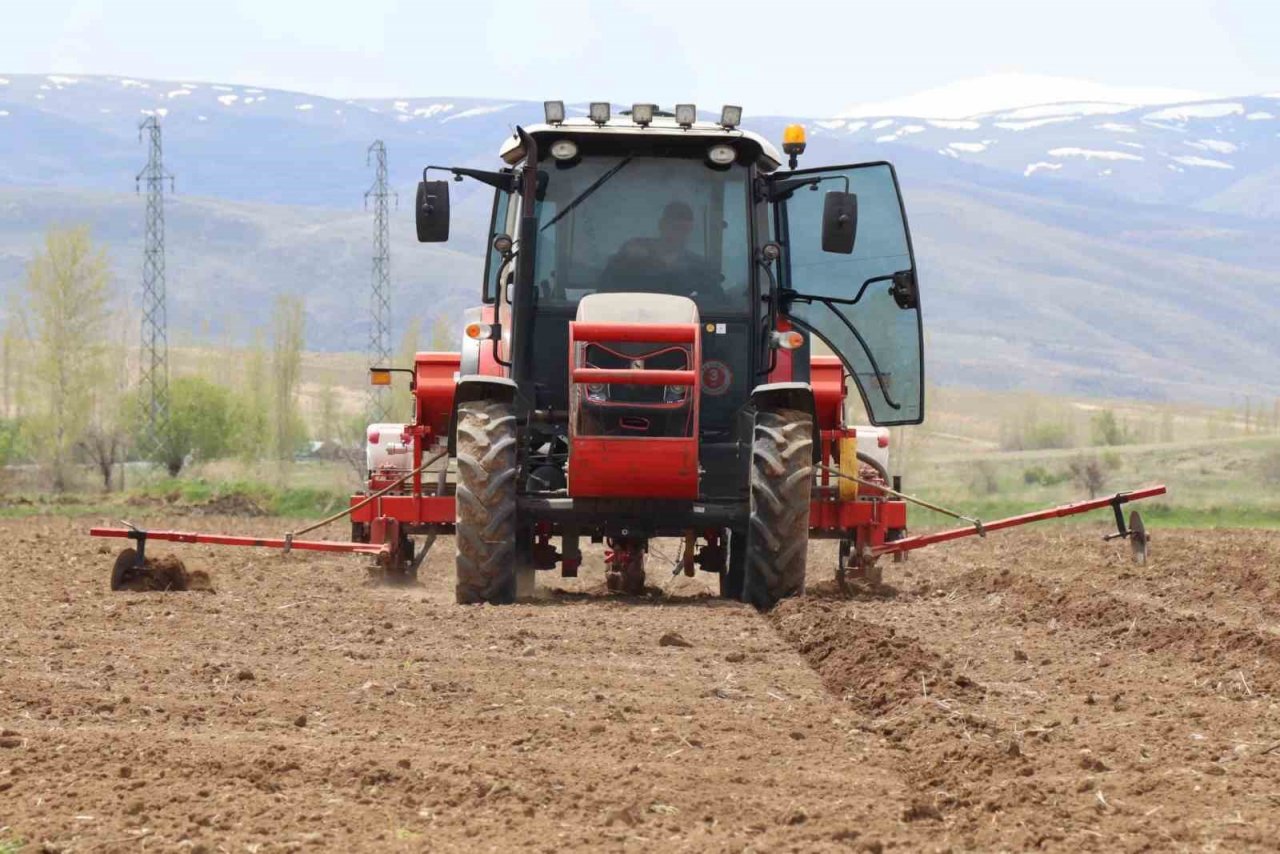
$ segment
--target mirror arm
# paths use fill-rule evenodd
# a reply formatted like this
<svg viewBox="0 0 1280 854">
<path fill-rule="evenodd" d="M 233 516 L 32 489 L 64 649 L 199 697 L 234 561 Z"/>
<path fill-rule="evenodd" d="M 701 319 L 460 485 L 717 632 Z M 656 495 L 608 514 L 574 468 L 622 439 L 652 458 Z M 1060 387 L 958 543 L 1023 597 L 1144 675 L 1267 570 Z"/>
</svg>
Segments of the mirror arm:
<svg viewBox="0 0 1280 854">
<path fill-rule="evenodd" d="M 790 199 L 796 190 L 807 186 L 816 187 L 822 178 L 816 177 L 804 179 L 792 179 L 777 181 L 771 181 L 767 183 L 767 197 L 769 201 L 774 203 Z"/>
<path fill-rule="evenodd" d="M 423 181 L 429 180 L 428 173 L 432 170 L 443 171 L 451 173 L 456 181 L 460 181 L 465 177 L 469 177 L 491 187 L 510 193 L 514 191 L 514 173 L 508 172 L 495 172 L 459 167 L 449 167 L 429 165 L 423 169 Z"/>
</svg>

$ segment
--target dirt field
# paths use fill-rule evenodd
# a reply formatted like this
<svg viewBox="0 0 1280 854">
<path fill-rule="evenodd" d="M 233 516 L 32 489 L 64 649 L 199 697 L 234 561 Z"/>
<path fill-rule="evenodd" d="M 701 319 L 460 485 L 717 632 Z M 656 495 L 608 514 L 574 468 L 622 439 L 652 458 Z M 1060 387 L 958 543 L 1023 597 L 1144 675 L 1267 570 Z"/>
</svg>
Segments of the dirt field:
<svg viewBox="0 0 1280 854">
<path fill-rule="evenodd" d="M 0 523 L 0 616 L 0 850 L 135 851 L 642 849 L 675 850 L 1274 850 L 1280 841 L 1280 534 L 1157 531 L 1150 565 L 1134 568 L 1123 545 L 1099 543 L 1096 531 L 1070 527 L 1007 533 L 921 553 L 885 572 L 897 595 L 842 601 L 819 589 L 767 616 L 710 598 L 701 580 L 672 579 L 653 557 L 650 578 L 667 591 L 640 601 L 607 597 L 597 556 L 571 590 L 505 609 L 451 605 L 451 542 L 442 541 L 415 589 L 367 586 L 360 560 L 156 544 L 210 574 L 215 593 L 110 593 L 106 580 L 118 542 L 103 545 L 80 534 L 93 520 L 40 519 Z M 166 524 L 266 534 L 283 530 L 278 519 L 168 518 Z M 828 577 L 834 547 L 815 545 L 811 574 Z M 690 645 L 659 643 L 674 631 Z"/>
</svg>

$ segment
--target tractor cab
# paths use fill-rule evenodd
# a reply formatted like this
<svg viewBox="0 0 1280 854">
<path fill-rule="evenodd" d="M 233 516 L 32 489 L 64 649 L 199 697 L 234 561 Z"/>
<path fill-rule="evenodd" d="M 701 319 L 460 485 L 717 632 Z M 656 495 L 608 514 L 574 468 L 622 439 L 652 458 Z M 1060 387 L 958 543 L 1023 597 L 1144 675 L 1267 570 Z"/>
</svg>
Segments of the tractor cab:
<svg viewBox="0 0 1280 854">
<path fill-rule="evenodd" d="M 914 260 L 894 169 L 887 162 L 798 170 L 805 144 L 802 127 L 788 127 L 781 154 L 765 137 L 739 128 L 741 109 L 727 106 L 717 122 L 699 120 L 692 104 L 667 113 L 642 103 L 615 117 L 609 104 L 593 103 L 586 116 L 569 118 L 561 102 L 546 102 L 546 122 L 518 129 L 501 147 L 498 170 L 428 167 L 418 190 L 416 217 L 420 241 L 444 241 L 449 235 L 449 179 L 480 181 L 494 190 L 481 307 L 469 317 L 446 439 L 463 472 L 464 408 L 469 401 L 497 401 L 511 410 L 515 426 L 513 489 L 520 509 L 516 541 L 542 543 L 542 564 L 573 557 L 578 532 L 626 545 L 613 552 L 642 553 L 650 536 L 706 537 L 708 566 L 719 572 L 733 532 L 746 536 L 753 497 L 752 460 L 761 413 L 787 413 L 786 442 L 804 441 L 805 465 L 834 458 L 835 431 L 844 430 L 846 378 L 852 378 L 872 425 L 914 424 L 923 418 L 922 335 Z M 555 532 L 572 538 L 561 553 L 546 544 Z"/>
</svg>

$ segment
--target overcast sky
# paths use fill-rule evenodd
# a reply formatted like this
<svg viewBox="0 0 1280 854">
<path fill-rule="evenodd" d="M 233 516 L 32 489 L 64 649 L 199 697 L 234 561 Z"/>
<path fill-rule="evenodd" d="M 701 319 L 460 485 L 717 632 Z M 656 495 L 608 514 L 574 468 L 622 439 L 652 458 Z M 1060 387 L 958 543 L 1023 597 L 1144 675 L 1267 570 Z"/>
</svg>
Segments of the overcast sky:
<svg viewBox="0 0 1280 854">
<path fill-rule="evenodd" d="M 715 2 L 696 0 L 445 0 L 330 2 L 319 0 L 4 0 L 0 36 L 0 73 L 106 73 L 177 80 L 225 82 L 293 89 L 338 97 L 448 95 L 543 99 L 677 102 L 691 100 L 710 108 L 726 101 L 743 104 L 750 113 L 828 114 L 855 103 L 893 99 L 967 78 L 1014 72 L 1079 78 L 1118 86 L 1178 88 L 1220 96 L 1280 90 L 1280 0 L 860 0 L 803 0 Z"/>
</svg>

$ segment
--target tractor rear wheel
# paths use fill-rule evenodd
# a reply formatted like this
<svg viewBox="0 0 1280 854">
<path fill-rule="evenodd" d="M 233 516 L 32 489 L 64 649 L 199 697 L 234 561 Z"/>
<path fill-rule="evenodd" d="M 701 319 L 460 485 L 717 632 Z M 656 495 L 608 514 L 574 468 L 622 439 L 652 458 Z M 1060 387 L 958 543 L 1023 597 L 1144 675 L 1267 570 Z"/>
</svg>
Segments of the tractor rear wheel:
<svg viewBox="0 0 1280 854">
<path fill-rule="evenodd" d="M 804 589 L 808 543 L 812 470 L 812 418 L 807 412 L 787 409 L 757 411 L 754 424 L 750 480 L 750 521 L 747 533 L 743 599 L 761 610 L 769 609 L 782 599 L 802 593 Z"/>
<path fill-rule="evenodd" d="M 514 601 L 516 590 L 516 510 L 517 426 L 514 408 L 510 403 L 488 400 L 462 402 L 457 406 L 456 439 L 458 478 L 456 493 L 456 601 L 461 604 L 506 604 Z"/>
</svg>

